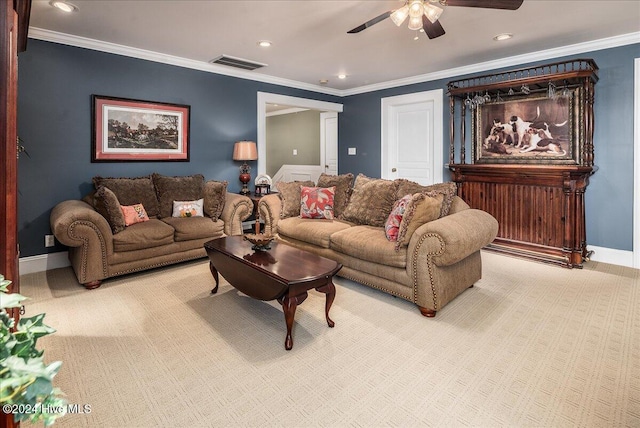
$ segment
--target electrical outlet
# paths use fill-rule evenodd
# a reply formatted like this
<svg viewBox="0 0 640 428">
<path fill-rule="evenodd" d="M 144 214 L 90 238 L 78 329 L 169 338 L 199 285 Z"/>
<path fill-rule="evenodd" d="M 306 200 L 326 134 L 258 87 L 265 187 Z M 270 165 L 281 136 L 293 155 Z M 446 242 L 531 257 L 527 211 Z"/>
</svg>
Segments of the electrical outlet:
<svg viewBox="0 0 640 428">
<path fill-rule="evenodd" d="M 298 152 L 297 149 L 293 149 L 293 155 L 296 156 L 297 156 Z"/>
<path fill-rule="evenodd" d="M 55 246 L 55 240 L 54 235 L 45 235 L 45 247 L 51 247 Z"/>
</svg>

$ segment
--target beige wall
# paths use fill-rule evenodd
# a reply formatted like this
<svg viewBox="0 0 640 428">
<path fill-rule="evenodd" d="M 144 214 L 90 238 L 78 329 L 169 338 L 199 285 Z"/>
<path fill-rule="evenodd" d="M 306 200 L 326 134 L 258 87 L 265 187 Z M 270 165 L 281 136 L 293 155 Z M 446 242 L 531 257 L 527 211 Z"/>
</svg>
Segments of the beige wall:
<svg viewBox="0 0 640 428">
<path fill-rule="evenodd" d="M 308 110 L 300 112 L 266 117 L 266 173 L 273 177 L 283 164 L 306 165 L 320 165 L 320 111 Z M 297 150 L 297 155 L 293 155 L 293 149 Z"/>
</svg>

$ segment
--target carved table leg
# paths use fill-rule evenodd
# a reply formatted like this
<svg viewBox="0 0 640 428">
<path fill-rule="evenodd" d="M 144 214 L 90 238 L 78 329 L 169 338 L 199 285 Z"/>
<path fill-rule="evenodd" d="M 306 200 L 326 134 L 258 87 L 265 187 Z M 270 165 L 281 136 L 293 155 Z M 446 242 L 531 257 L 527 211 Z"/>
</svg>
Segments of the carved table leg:
<svg viewBox="0 0 640 428">
<path fill-rule="evenodd" d="M 316 288 L 317 291 L 325 293 L 326 295 L 325 314 L 328 326 L 330 327 L 334 327 L 335 323 L 330 319 L 329 314 L 330 309 L 335 298 L 336 290 L 331 278 L 329 278 L 327 284 L 323 286 Z"/>
<path fill-rule="evenodd" d="M 211 294 L 213 294 L 217 293 L 219 284 L 219 277 L 217 269 L 214 266 L 211 262 L 209 264 L 210 270 L 215 281 L 216 286 L 212 289 Z"/>
<path fill-rule="evenodd" d="M 285 342 L 285 350 L 291 350 L 293 345 L 292 334 L 293 323 L 296 310 L 297 306 L 303 302 L 306 298 L 308 294 L 305 291 L 304 293 L 296 296 L 290 296 L 286 295 L 277 300 L 283 305 L 283 311 L 285 316 L 285 320 L 287 328 L 287 332 Z"/>
</svg>

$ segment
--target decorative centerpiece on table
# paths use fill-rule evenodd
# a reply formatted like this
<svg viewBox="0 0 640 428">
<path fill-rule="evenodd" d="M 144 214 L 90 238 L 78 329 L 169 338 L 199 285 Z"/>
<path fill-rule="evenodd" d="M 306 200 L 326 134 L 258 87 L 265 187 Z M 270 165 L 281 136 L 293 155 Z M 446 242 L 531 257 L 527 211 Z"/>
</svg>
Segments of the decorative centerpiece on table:
<svg viewBox="0 0 640 428">
<path fill-rule="evenodd" d="M 264 234 L 247 234 L 243 235 L 244 239 L 248 241 L 253 244 L 252 249 L 256 251 L 266 251 L 271 249 L 270 242 L 274 239 L 273 235 Z"/>
</svg>

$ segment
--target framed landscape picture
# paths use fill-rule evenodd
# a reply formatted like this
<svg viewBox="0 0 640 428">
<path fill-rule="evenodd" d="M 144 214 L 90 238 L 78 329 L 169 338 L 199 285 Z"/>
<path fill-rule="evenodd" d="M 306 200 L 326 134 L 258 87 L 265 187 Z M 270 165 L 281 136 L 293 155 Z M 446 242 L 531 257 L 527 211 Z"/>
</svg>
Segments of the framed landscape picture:
<svg viewBox="0 0 640 428">
<path fill-rule="evenodd" d="M 189 130 L 190 106 L 93 95 L 92 99 L 93 115 L 92 162 L 135 161 L 189 161 Z"/>
<path fill-rule="evenodd" d="M 473 144 L 474 162 L 479 163 L 563 164 L 578 164 L 581 156 L 577 123 L 580 113 L 576 108 L 583 103 L 576 103 L 575 99 L 580 96 L 580 91 L 575 89 L 550 98 L 545 94 L 533 94 L 506 100 L 496 101 L 478 106 L 473 117 Z"/>
</svg>

